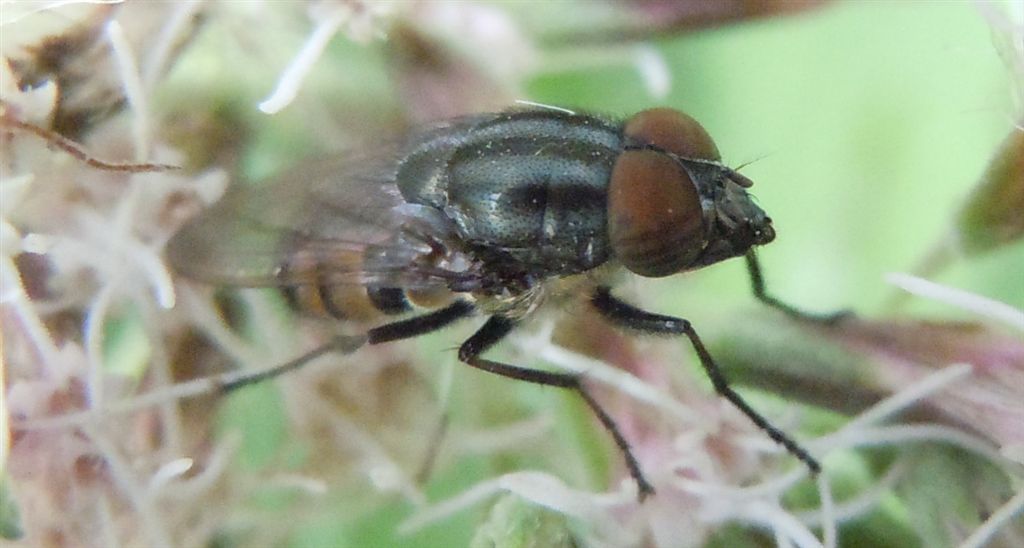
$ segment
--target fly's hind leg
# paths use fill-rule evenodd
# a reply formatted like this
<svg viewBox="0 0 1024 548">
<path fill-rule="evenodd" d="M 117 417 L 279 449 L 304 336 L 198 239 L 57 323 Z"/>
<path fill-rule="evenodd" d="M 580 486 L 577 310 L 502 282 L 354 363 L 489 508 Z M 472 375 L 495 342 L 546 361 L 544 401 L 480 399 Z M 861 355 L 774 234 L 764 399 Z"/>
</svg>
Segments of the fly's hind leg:
<svg viewBox="0 0 1024 548">
<path fill-rule="evenodd" d="M 365 344 L 366 336 L 336 336 L 326 343 L 313 349 L 302 355 L 287 362 L 271 368 L 251 373 L 245 373 L 220 383 L 219 390 L 224 393 L 231 392 L 235 390 L 277 377 L 288 372 L 298 369 L 317 358 L 329 353 L 349 354 L 357 350 Z"/>
<path fill-rule="evenodd" d="M 222 383 L 219 389 L 223 392 L 228 392 L 269 379 L 299 368 L 324 354 L 335 352 L 342 354 L 349 354 L 356 351 L 365 344 L 379 344 L 396 340 L 411 338 L 440 329 L 458 320 L 469 316 L 475 312 L 475 307 L 467 301 L 459 300 L 446 307 L 421 315 L 385 324 L 367 331 L 365 335 L 353 336 L 339 336 L 316 348 L 288 362 L 266 370 L 244 375 Z"/>
<path fill-rule="evenodd" d="M 776 309 L 797 320 L 816 322 L 831 325 L 853 316 L 852 312 L 848 310 L 828 313 L 808 312 L 790 305 L 767 293 L 766 286 L 759 261 L 754 250 L 750 249 L 745 255 L 748 272 L 750 276 L 753 293 L 757 299 L 769 306 Z"/>
<path fill-rule="evenodd" d="M 480 355 L 506 336 L 516 325 L 515 321 L 499 315 L 491 317 L 480 329 L 460 346 L 459 359 L 472 367 L 498 375 L 532 383 L 574 390 L 579 394 L 611 435 L 623 455 L 630 474 L 637 483 L 639 499 L 642 501 L 645 497 L 654 493 L 653 486 L 646 480 L 628 444 L 614 421 L 586 389 L 577 375 L 536 370 L 507 364 L 481 358 Z"/>
<path fill-rule="evenodd" d="M 609 287 L 602 287 L 597 289 L 592 299 L 593 305 L 605 318 L 617 325 L 649 334 L 684 335 L 689 339 L 717 393 L 726 399 L 746 415 L 749 419 L 789 452 L 803 462 L 814 475 L 821 471 L 820 463 L 805 449 L 752 408 L 738 393 L 734 391 L 693 328 L 689 321 L 681 318 L 651 313 L 624 302 L 611 295 Z"/>
<path fill-rule="evenodd" d="M 459 359 L 470 366 L 499 375 L 528 382 L 574 390 L 581 396 L 613 438 L 623 455 L 630 474 L 637 483 L 640 500 L 655 492 L 644 476 L 628 444 L 615 423 L 583 385 L 577 375 L 547 372 L 514 366 L 480 358 L 481 354 L 503 338 L 515 327 L 516 322 L 501 316 L 493 316 L 472 336 L 460 346 Z M 466 301 L 459 300 L 444 308 L 422 315 L 386 324 L 369 330 L 365 335 L 353 337 L 339 337 L 293 360 L 270 369 L 239 377 L 221 384 L 221 391 L 228 392 L 275 377 L 301 367 L 319 356 L 332 352 L 351 353 L 366 344 L 380 344 L 397 340 L 411 338 L 438 330 L 458 320 L 472 315 L 476 310 L 475 306 Z"/>
</svg>

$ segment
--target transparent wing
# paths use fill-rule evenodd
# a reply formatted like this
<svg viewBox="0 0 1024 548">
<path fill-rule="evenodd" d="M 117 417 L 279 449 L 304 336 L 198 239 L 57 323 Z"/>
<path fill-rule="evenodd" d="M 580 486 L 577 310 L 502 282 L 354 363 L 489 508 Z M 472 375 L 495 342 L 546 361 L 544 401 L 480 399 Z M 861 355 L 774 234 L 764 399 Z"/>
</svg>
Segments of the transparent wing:
<svg viewBox="0 0 1024 548">
<path fill-rule="evenodd" d="M 184 276 L 215 284 L 257 287 L 314 284 L 379 284 L 396 287 L 428 289 L 446 285 L 454 279 L 465 280 L 469 258 L 462 255 L 451 222 L 435 209 L 405 202 L 394 182 L 403 152 L 425 139 L 448 139 L 456 141 L 467 129 L 495 115 L 479 115 L 455 120 L 413 132 L 404 139 L 370 149 L 296 166 L 268 185 L 235 186 L 224 198 L 184 227 L 168 244 L 167 257 L 173 267 Z"/>
</svg>

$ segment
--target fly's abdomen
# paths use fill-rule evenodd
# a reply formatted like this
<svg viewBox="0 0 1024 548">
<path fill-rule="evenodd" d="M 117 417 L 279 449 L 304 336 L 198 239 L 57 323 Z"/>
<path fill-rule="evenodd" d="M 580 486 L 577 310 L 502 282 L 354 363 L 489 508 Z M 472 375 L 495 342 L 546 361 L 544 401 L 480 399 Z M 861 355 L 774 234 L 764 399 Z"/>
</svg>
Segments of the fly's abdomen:
<svg viewBox="0 0 1024 548">
<path fill-rule="evenodd" d="M 472 128 L 456 146 L 426 143 L 411 152 L 399 171 L 398 184 L 406 200 L 438 208 L 453 221 L 464 241 L 477 246 L 506 254 L 524 266 L 556 274 L 568 274 L 587 270 L 607 261 L 606 209 L 608 180 L 622 141 L 619 128 L 598 118 L 555 111 L 530 111 L 508 113 Z"/>
<path fill-rule="evenodd" d="M 405 314 L 420 308 L 432 309 L 446 305 L 453 299 L 453 293 L 443 288 L 418 288 L 408 289 L 367 280 L 366 284 L 340 283 L 332 277 L 332 273 L 359 271 L 363 266 L 364 259 L 361 254 L 353 253 L 334 254 L 329 260 L 307 251 L 298 250 L 291 253 L 286 263 L 280 270 L 282 281 L 280 289 L 286 301 L 294 310 L 307 316 L 364 323 L 376 323 L 388 316 Z"/>
</svg>

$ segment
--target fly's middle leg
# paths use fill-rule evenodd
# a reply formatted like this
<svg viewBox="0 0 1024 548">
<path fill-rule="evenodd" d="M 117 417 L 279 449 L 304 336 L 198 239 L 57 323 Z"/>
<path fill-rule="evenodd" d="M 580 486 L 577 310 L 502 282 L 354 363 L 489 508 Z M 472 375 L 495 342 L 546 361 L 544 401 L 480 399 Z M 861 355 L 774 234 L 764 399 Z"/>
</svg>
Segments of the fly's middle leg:
<svg viewBox="0 0 1024 548">
<path fill-rule="evenodd" d="M 673 335 L 686 335 L 696 352 L 701 363 L 717 392 L 741 411 L 755 424 L 789 452 L 803 462 L 813 474 L 818 474 L 821 469 L 819 462 L 805 449 L 752 408 L 731 386 L 695 331 L 689 321 L 680 318 L 648 312 L 618 299 L 610 294 L 610 288 L 602 287 L 597 290 L 592 299 L 592 303 L 602 316 L 617 325 L 645 333 Z"/>
<path fill-rule="evenodd" d="M 630 474 L 638 485 L 638 496 L 641 501 L 646 497 L 654 493 L 654 488 L 646 479 L 628 443 L 622 435 L 616 423 L 594 398 L 582 383 L 578 375 L 543 371 L 516 366 L 481 358 L 480 355 L 506 336 L 516 326 L 516 322 L 500 315 L 491 317 L 480 329 L 460 346 L 459 359 L 472 367 L 498 375 L 526 382 L 574 390 L 580 395 L 605 428 L 611 435 L 622 454 Z"/>
</svg>

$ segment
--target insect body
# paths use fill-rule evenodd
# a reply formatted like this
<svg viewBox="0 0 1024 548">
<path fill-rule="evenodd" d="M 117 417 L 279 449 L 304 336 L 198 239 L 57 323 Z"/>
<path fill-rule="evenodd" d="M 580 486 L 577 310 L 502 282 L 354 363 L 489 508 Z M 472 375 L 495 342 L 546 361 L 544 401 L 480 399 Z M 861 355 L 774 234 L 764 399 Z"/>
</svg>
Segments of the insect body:
<svg viewBox="0 0 1024 548">
<path fill-rule="evenodd" d="M 364 319 L 369 315 L 418 314 L 384 323 L 366 332 L 366 343 L 375 344 L 418 336 L 479 313 L 489 316 L 483 326 L 459 347 L 459 360 L 497 375 L 576 390 L 612 434 L 643 497 L 653 491 L 616 426 L 575 375 L 534 370 L 484 359 L 481 355 L 510 332 L 545 300 L 559 297 L 570 286 L 574 292 L 585 291 L 596 311 L 615 324 L 644 332 L 686 335 L 719 392 L 815 472 L 819 465 L 808 453 L 750 408 L 728 385 L 687 320 L 645 312 L 612 296 L 607 275 L 619 265 L 641 276 L 659 277 L 706 266 L 732 257 L 746 256 L 758 298 L 795 316 L 801 313 L 767 296 L 752 249 L 775 238 L 770 220 L 745 192 L 752 182 L 722 164 L 716 146 L 699 122 L 671 108 L 642 111 L 623 122 L 552 108 L 524 108 L 503 112 L 468 116 L 428 127 L 366 153 L 338 157 L 293 173 L 268 186 L 236 189 L 180 232 L 169 244 L 168 255 L 173 266 L 184 275 L 217 284 L 280 287 L 295 306 L 340 319 Z"/>
</svg>

